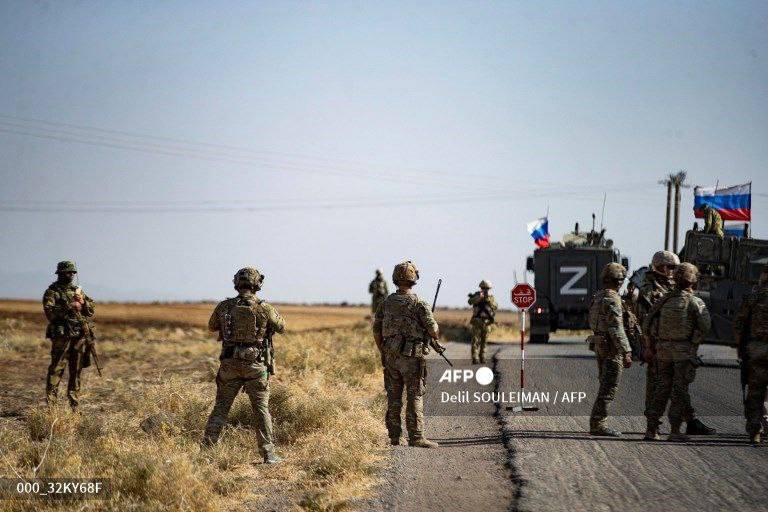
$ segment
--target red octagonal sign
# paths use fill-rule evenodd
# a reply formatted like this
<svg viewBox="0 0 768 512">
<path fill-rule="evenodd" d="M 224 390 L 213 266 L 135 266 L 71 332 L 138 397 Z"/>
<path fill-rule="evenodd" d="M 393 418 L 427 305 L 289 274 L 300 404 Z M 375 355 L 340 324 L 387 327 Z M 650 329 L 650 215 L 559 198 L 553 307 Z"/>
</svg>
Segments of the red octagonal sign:
<svg viewBox="0 0 768 512">
<path fill-rule="evenodd" d="M 528 284 L 524 283 L 515 285 L 511 292 L 511 301 L 518 309 L 525 310 L 529 309 L 536 301 L 536 292 L 534 288 Z"/>
</svg>

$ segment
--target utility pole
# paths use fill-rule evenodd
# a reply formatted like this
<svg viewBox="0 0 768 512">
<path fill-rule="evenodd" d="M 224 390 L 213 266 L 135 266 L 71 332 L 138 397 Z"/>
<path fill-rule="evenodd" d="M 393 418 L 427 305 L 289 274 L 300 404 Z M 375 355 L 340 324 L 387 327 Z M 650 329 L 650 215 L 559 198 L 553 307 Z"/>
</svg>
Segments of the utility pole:
<svg viewBox="0 0 768 512">
<path fill-rule="evenodd" d="M 674 184 L 675 190 L 674 222 L 673 241 L 673 252 L 678 253 L 678 242 L 679 222 L 680 212 L 679 214 L 681 196 L 680 191 L 681 188 L 690 188 L 685 182 L 687 175 L 685 171 L 681 170 L 675 174 L 670 174 L 669 179 Z"/>
<path fill-rule="evenodd" d="M 659 181 L 658 183 L 667 187 L 667 196 L 666 209 L 665 224 L 664 247 L 665 250 L 669 250 L 670 246 L 669 240 L 670 236 L 671 207 L 672 203 L 672 188 L 673 184 L 671 179 L 668 177 L 664 179 Z"/>
</svg>

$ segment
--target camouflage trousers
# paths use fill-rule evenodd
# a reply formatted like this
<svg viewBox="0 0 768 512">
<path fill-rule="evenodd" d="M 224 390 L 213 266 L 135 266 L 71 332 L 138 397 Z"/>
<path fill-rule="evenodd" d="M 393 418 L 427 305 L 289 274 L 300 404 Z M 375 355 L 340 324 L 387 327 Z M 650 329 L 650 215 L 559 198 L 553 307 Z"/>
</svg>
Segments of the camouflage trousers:
<svg viewBox="0 0 768 512">
<path fill-rule="evenodd" d="M 272 422 L 268 407 L 269 399 L 269 387 L 268 372 L 266 366 L 260 362 L 250 362 L 239 359 L 230 358 L 222 360 L 216 379 L 217 389 L 215 404 L 206 424 L 203 440 L 203 444 L 209 445 L 217 442 L 221 432 L 226 423 L 228 414 L 234 401 L 242 388 L 248 396 L 254 412 L 258 446 L 261 454 L 265 455 L 273 451 Z"/>
<path fill-rule="evenodd" d="M 659 421 L 669 403 L 668 417 L 671 427 L 679 427 L 685 418 L 686 410 L 690 405 L 689 385 L 695 380 L 695 367 L 691 359 L 658 359 L 654 388 L 654 393 L 652 405 L 647 416 L 648 426 L 654 428 L 658 427 Z"/>
<path fill-rule="evenodd" d="M 658 370 L 658 361 L 654 358 L 651 362 L 646 364 L 645 402 L 645 408 L 644 415 L 648 418 L 652 410 L 655 393 Z M 695 411 L 691 403 L 690 394 L 686 394 L 686 402 L 683 411 L 683 419 L 686 423 L 692 421 L 695 417 Z"/>
<path fill-rule="evenodd" d="M 55 403 L 58 395 L 58 388 L 66 366 L 68 369 L 69 377 L 67 388 L 67 396 L 71 406 L 77 406 L 79 402 L 78 394 L 80 390 L 81 381 L 82 361 L 85 343 L 83 339 L 56 338 L 51 341 L 51 362 L 48 368 L 46 382 L 46 398 L 49 403 Z"/>
<path fill-rule="evenodd" d="M 385 420 L 390 439 L 399 439 L 402 432 L 402 425 L 401 421 L 403 392 L 406 392 L 406 426 L 409 439 L 413 440 L 423 438 L 424 425 L 423 408 L 424 382 L 422 378 L 422 366 L 427 363 L 422 359 L 387 352 L 385 359 L 385 371 L 384 380 L 387 396 L 387 408 Z"/>
<path fill-rule="evenodd" d="M 485 354 L 487 339 L 491 326 L 479 319 L 473 319 L 471 322 L 471 356 L 473 361 L 485 362 Z"/>
<path fill-rule="evenodd" d="M 595 351 L 598 368 L 599 388 L 590 416 L 590 430 L 597 430 L 605 427 L 605 423 L 608 416 L 608 411 L 610 403 L 614 400 L 623 368 L 622 356 L 615 353 L 604 345 L 604 341 L 595 345 Z"/>
<path fill-rule="evenodd" d="M 768 381 L 768 359 L 762 359 L 753 361 L 750 359 L 748 369 L 748 389 L 745 404 L 746 432 L 751 435 L 760 432 L 764 418 L 765 408 L 765 402 L 767 397 Z"/>
</svg>

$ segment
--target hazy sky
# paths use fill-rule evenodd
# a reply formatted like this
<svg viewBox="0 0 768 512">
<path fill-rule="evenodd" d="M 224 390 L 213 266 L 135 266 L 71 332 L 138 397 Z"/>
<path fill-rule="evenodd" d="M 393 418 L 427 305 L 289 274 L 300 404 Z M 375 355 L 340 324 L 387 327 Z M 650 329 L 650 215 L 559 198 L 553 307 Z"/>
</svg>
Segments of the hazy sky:
<svg viewBox="0 0 768 512">
<path fill-rule="evenodd" d="M 432 295 L 437 276 L 444 278 L 443 304 L 460 305 L 482 277 L 494 281 L 506 307 L 515 269 L 520 277 L 533 246 L 524 224 L 549 210 L 552 235 L 556 240 L 577 221 L 588 227 L 593 210 L 600 217 L 603 192 L 608 192 L 605 220 L 609 235 L 637 267 L 663 244 L 665 190 L 656 183 L 665 173 L 686 168 L 694 185 L 753 183 L 754 234 L 768 238 L 768 199 L 768 3 L 764 2 L 121 2 L 4 2 L 0 3 L 0 296 L 38 298 L 50 280 L 57 260 L 76 259 L 82 282 L 96 299 L 198 299 L 230 296 L 234 270 L 252 264 L 266 273 L 264 297 L 281 301 L 365 301 L 372 271 L 410 257 L 422 270 L 421 294 Z M 683 194 L 682 227 L 692 225 L 692 190 Z"/>
</svg>

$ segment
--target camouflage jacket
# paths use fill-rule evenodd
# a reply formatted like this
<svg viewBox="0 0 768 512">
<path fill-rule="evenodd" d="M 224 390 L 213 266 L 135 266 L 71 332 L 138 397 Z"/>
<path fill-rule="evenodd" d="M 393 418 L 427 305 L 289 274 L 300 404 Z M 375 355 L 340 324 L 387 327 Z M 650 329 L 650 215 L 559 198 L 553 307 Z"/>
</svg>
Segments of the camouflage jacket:
<svg viewBox="0 0 768 512">
<path fill-rule="evenodd" d="M 95 302 L 83 292 L 82 288 L 73 284 L 66 284 L 56 281 L 49 286 L 43 296 L 42 303 L 44 312 L 49 323 L 46 333 L 46 338 L 73 337 L 81 337 L 89 327 L 87 320 L 95 314 Z M 71 304 L 77 296 L 83 300 L 80 312 L 72 308 Z"/>
<path fill-rule="evenodd" d="M 744 298 L 733 324 L 734 337 L 740 352 L 744 350 L 745 346 L 751 344 L 755 345 L 768 343 L 768 285 L 759 286 Z"/>
<path fill-rule="evenodd" d="M 387 282 L 383 279 L 377 279 L 372 280 L 369 285 L 369 293 L 375 296 L 386 296 L 388 293 L 388 289 Z"/>
<path fill-rule="evenodd" d="M 722 217 L 719 212 L 712 208 L 708 208 L 704 216 L 705 224 L 704 228 L 704 232 L 714 234 L 720 237 L 724 237 L 724 233 L 723 222 Z"/>
<path fill-rule="evenodd" d="M 374 334 L 381 337 L 384 344 L 384 348 L 391 352 L 396 352 L 414 357 L 423 357 L 424 353 L 419 351 L 426 351 L 426 346 L 430 339 L 438 335 L 438 327 L 429 305 L 415 294 L 396 292 L 388 296 L 378 308 L 374 318 L 373 327 Z"/>
<path fill-rule="evenodd" d="M 210 331 L 218 332 L 218 339 L 226 346 L 234 345 L 232 333 L 232 318 L 234 308 L 238 306 L 249 306 L 256 320 L 255 331 L 255 337 L 258 341 L 272 333 L 283 333 L 285 329 L 285 321 L 273 306 L 262 300 L 252 293 L 242 293 L 234 298 L 229 298 L 219 303 L 214 310 L 210 318 L 208 326 Z"/>
<path fill-rule="evenodd" d="M 663 297 L 660 301 L 656 303 L 643 322 L 643 332 L 647 333 L 656 342 L 671 344 L 686 342 L 697 346 L 711 329 L 711 320 L 710 315 L 703 300 L 695 295 L 692 291 L 675 289 Z"/>
<path fill-rule="evenodd" d="M 645 275 L 642 283 L 639 289 L 638 299 L 635 307 L 638 320 L 641 324 L 647 315 L 656 303 L 665 295 L 674 288 L 674 281 L 663 274 L 656 272 L 651 268 Z"/>
<path fill-rule="evenodd" d="M 488 295 L 484 298 L 481 299 L 480 292 L 475 292 L 469 296 L 468 302 L 472 307 L 473 311 L 472 316 L 472 320 L 478 319 L 488 324 L 492 324 L 495 320 L 495 316 L 498 306 L 496 299 L 493 295 Z"/>
<path fill-rule="evenodd" d="M 609 289 L 603 289 L 594 294 L 589 311 L 589 319 L 590 327 L 596 335 L 603 336 L 607 339 L 609 343 L 618 354 L 625 354 L 631 352 L 631 348 L 624 324 L 624 310 L 621 297 L 617 291 Z"/>
</svg>

